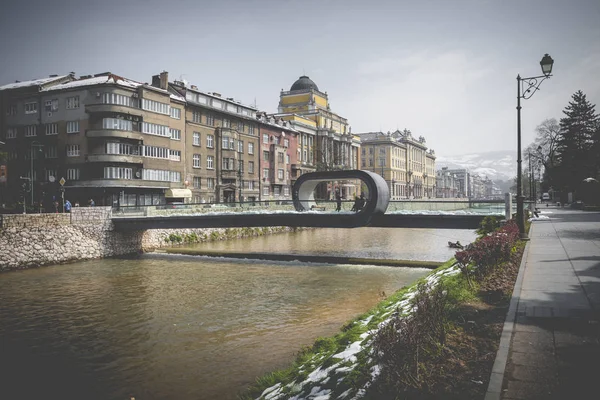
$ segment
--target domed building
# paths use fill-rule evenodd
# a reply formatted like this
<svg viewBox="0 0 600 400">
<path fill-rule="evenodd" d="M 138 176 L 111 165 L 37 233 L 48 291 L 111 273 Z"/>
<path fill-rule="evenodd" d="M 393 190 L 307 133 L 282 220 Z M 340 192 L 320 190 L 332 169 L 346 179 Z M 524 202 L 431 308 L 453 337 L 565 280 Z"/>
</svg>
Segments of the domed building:
<svg viewBox="0 0 600 400">
<path fill-rule="evenodd" d="M 292 174 L 296 179 L 301 173 L 319 170 L 330 170 L 359 169 L 358 156 L 360 145 L 359 137 L 351 134 L 347 119 L 331 111 L 327 93 L 320 90 L 316 83 L 304 74 L 298 78 L 291 86 L 289 91 L 281 90 L 277 116 L 288 121 L 301 133 L 298 139 L 298 165 L 293 166 Z M 351 188 L 345 188 L 343 194 L 350 198 L 355 194 Z"/>
</svg>

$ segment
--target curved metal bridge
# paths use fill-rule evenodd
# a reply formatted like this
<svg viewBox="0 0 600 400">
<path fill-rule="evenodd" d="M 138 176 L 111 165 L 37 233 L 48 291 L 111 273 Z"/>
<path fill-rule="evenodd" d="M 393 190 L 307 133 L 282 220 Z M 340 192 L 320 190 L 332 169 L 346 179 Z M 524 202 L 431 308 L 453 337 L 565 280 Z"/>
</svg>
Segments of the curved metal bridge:
<svg viewBox="0 0 600 400">
<path fill-rule="evenodd" d="M 490 214 L 433 215 L 398 213 L 386 213 L 390 204 L 390 196 L 387 184 L 381 176 L 370 171 L 354 170 L 346 171 L 327 171 L 303 174 L 299 177 L 292 189 L 292 202 L 273 206 L 269 203 L 267 209 L 253 207 L 254 202 L 237 204 L 233 207 L 223 204 L 180 205 L 173 209 L 165 209 L 170 206 L 121 207 L 113 211 L 112 219 L 116 230 L 124 231 L 154 229 L 187 228 L 259 227 L 276 226 L 348 228 L 364 227 L 467 229 L 478 229 L 481 220 Z M 364 191 L 368 194 L 363 208 L 357 212 L 336 212 L 333 208 L 336 202 L 315 200 L 315 191 L 319 183 L 338 180 L 360 180 Z M 345 209 L 352 202 L 345 201 Z M 422 203 L 436 204 L 435 200 Z M 471 205 L 468 201 L 460 203 Z M 451 204 L 448 202 L 436 202 L 438 203 Z"/>
</svg>

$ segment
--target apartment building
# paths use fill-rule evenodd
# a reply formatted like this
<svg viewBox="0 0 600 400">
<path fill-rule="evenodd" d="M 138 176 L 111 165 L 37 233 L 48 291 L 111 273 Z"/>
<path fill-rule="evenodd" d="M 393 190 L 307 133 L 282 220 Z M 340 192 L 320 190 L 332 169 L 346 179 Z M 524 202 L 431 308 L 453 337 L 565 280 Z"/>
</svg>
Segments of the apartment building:
<svg viewBox="0 0 600 400">
<path fill-rule="evenodd" d="M 200 91 L 197 86 L 181 81 L 169 82 L 169 91 L 186 100 L 185 121 L 185 134 L 187 146 L 185 150 L 186 169 L 186 180 L 190 187 L 193 202 L 214 202 L 227 203 L 241 201 L 260 201 L 259 140 L 256 118 L 256 108 L 244 105 L 232 98 L 224 98 L 220 93 Z"/>
<path fill-rule="evenodd" d="M 185 123 L 179 116 L 185 107 L 184 99 L 170 94 L 166 89 L 167 73 L 161 74 L 162 88 L 144 84 L 107 72 L 75 78 L 74 74 L 7 85 L 0 87 L 2 107 L 5 111 L 0 130 L 7 142 L 6 149 L 9 155 L 8 169 L 13 172 L 8 176 L 9 201 L 15 202 L 21 199 L 19 177 L 23 176 L 31 179 L 33 190 L 32 200 L 37 204 L 41 201 L 47 205 L 60 198 L 60 182 L 63 178 L 66 197 L 73 203 L 86 204 L 91 197 L 98 204 L 112 205 L 161 204 L 168 200 L 181 200 L 189 194 L 177 190 L 185 189 L 182 177 L 184 170 L 181 155 L 185 145 L 181 135 Z"/>
<path fill-rule="evenodd" d="M 435 152 L 427 147 L 424 136 L 415 139 L 410 131 L 405 129 L 404 131 L 386 132 L 371 132 L 358 134 L 361 144 L 361 169 L 371 171 L 379 174 L 385 179 L 389 186 L 391 199 L 396 200 L 411 198 L 430 198 L 435 196 L 436 179 L 435 174 Z"/>
<path fill-rule="evenodd" d="M 257 113 L 257 119 L 261 144 L 260 143 L 261 158 L 260 162 L 261 182 L 261 200 L 292 200 L 291 191 L 292 187 L 299 174 L 300 168 L 293 169 L 293 166 L 298 165 L 298 159 L 299 155 L 298 142 L 299 132 L 292 128 L 290 123 L 284 120 L 265 113 Z"/>
</svg>

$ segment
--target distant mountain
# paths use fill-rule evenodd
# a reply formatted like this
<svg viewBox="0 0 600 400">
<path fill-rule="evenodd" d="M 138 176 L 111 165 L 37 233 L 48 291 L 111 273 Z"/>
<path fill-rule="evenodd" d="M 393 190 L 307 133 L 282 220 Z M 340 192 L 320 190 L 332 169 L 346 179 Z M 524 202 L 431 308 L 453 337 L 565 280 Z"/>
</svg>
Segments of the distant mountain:
<svg viewBox="0 0 600 400">
<path fill-rule="evenodd" d="M 493 151 L 475 154 L 468 154 L 456 156 L 437 156 L 436 161 L 436 170 L 446 166 L 450 169 L 456 169 L 465 168 L 469 170 L 473 173 L 477 173 L 482 177 L 487 177 L 494 181 L 501 181 L 512 180 L 516 175 L 517 166 L 516 165 L 516 152 L 510 151 Z"/>
</svg>

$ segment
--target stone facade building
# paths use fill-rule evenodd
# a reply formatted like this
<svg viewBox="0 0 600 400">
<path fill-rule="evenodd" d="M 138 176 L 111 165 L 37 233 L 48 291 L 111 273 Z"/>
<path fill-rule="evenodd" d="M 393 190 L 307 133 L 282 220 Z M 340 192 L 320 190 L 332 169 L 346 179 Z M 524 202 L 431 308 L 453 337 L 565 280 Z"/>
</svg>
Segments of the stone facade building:
<svg viewBox="0 0 600 400">
<path fill-rule="evenodd" d="M 391 200 L 397 200 L 411 198 L 430 198 L 435 196 L 436 179 L 435 174 L 435 152 L 427 148 L 426 141 L 422 136 L 417 139 L 413 138 L 411 131 L 406 130 L 385 133 L 381 132 L 373 132 L 358 134 L 361 141 L 361 169 L 379 173 L 386 181 L 390 189 Z"/>
</svg>

